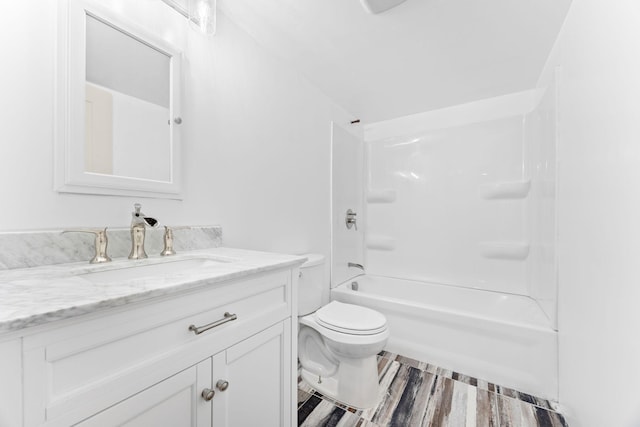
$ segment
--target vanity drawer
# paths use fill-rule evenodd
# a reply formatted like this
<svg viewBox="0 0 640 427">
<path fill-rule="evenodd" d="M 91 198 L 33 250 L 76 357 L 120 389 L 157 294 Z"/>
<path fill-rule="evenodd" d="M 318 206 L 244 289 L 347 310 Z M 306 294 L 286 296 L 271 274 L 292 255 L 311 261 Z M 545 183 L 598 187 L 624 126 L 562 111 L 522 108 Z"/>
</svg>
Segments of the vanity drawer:
<svg viewBox="0 0 640 427">
<path fill-rule="evenodd" d="M 107 315 L 79 318 L 63 327 L 27 337 L 24 341 L 25 387 L 25 426 L 38 425 L 65 415 L 63 424 L 93 413 L 141 390 L 186 366 L 191 365 L 291 315 L 291 270 L 262 275 L 254 278 L 218 284 L 178 296 L 122 307 Z M 221 321 L 217 326 L 198 334 L 190 326 L 200 327 Z M 233 314 L 237 318 L 226 317 L 225 313 Z"/>
</svg>

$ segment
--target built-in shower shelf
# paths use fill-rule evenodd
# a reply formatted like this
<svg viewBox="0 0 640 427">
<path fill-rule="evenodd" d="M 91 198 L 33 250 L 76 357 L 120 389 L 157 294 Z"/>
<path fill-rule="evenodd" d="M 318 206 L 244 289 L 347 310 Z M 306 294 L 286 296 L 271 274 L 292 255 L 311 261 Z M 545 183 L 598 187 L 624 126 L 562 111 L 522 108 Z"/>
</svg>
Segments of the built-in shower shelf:
<svg viewBox="0 0 640 427">
<path fill-rule="evenodd" d="M 366 198 L 368 203 L 391 203 L 395 202 L 396 198 L 396 190 L 392 189 L 381 189 L 379 190 L 369 190 Z"/>
<path fill-rule="evenodd" d="M 497 242 L 480 242 L 479 247 L 480 253 L 483 257 L 491 259 L 516 260 L 524 260 L 528 257 L 530 246 L 528 242 L 512 242 L 501 241 Z"/>
<path fill-rule="evenodd" d="M 388 236 L 378 235 L 370 235 L 366 237 L 365 244 L 367 249 L 373 250 L 390 251 L 394 250 L 396 246 L 396 242 L 394 238 Z"/>
<path fill-rule="evenodd" d="M 482 198 L 487 199 L 519 199 L 527 197 L 530 190 L 531 184 L 531 180 L 525 180 L 521 181 L 507 181 L 484 184 L 480 184 L 480 193 Z"/>
</svg>

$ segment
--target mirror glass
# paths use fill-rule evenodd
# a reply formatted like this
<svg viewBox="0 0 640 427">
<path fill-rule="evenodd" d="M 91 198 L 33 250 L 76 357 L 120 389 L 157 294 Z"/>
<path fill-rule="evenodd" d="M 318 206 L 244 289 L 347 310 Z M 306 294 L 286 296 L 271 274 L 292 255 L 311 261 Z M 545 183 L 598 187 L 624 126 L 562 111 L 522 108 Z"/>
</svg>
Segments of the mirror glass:
<svg viewBox="0 0 640 427">
<path fill-rule="evenodd" d="M 100 0 L 60 0 L 59 19 L 57 72 L 56 181 L 56 189 L 61 192 L 136 196 L 181 199 L 180 150 L 180 94 L 182 53 L 171 43 L 148 29 L 155 27 L 145 14 L 126 14 L 110 9 Z"/>
<path fill-rule="evenodd" d="M 171 180 L 170 56 L 163 52 L 94 17 L 87 14 L 86 25 L 85 153 L 85 171 L 103 174 L 163 181 Z"/>
</svg>

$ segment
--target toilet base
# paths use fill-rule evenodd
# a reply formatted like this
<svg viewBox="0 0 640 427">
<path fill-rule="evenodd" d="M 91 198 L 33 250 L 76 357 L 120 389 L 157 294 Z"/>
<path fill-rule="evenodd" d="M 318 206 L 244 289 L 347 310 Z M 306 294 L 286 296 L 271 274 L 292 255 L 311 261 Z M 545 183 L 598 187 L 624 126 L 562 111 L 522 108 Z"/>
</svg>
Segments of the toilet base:
<svg viewBox="0 0 640 427">
<path fill-rule="evenodd" d="M 375 406 L 379 398 L 379 388 L 377 366 L 377 359 L 375 355 L 369 357 L 356 359 L 346 358 L 340 358 L 340 362 L 338 372 L 334 375 L 330 377 L 320 377 L 320 383 L 318 375 L 311 373 L 302 367 L 301 372 L 301 376 L 303 380 L 320 393 L 356 409 L 366 409 Z"/>
</svg>

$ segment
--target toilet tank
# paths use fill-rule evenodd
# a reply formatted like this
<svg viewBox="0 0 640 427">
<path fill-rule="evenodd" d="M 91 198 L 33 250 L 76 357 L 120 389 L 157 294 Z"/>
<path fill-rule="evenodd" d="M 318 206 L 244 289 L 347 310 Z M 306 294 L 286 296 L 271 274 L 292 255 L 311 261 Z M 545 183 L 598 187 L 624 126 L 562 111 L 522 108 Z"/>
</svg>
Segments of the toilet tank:
<svg viewBox="0 0 640 427">
<path fill-rule="evenodd" d="M 322 303 L 322 299 L 324 287 L 328 285 L 325 281 L 325 268 L 324 270 L 325 258 L 323 254 L 304 254 L 308 259 L 305 263 L 301 265 L 298 284 L 298 314 L 301 316 L 309 314 L 321 307 Z"/>
</svg>

